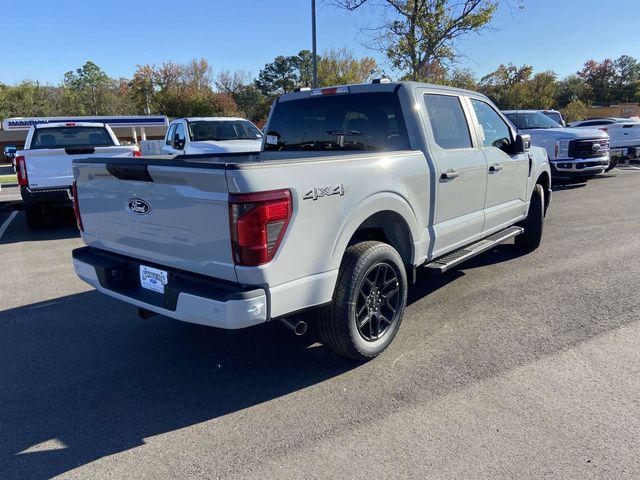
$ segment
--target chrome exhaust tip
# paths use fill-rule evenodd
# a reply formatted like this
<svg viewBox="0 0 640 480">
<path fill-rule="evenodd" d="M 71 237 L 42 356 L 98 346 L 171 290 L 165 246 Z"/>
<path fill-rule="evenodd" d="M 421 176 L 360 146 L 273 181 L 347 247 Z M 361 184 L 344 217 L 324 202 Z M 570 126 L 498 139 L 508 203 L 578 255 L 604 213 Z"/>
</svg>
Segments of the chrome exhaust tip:
<svg viewBox="0 0 640 480">
<path fill-rule="evenodd" d="M 298 336 L 304 335 L 307 331 L 308 326 L 306 322 L 302 320 L 291 321 L 285 318 L 282 318 L 278 320 L 288 328 L 292 331 Z"/>
</svg>

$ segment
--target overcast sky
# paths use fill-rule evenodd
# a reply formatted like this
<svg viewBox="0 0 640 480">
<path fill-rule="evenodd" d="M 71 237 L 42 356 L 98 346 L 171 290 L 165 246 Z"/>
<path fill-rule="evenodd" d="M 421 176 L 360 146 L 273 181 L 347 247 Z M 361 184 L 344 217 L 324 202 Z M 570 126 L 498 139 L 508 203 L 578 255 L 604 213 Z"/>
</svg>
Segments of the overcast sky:
<svg viewBox="0 0 640 480">
<path fill-rule="evenodd" d="M 2 41 L 0 45 L 0 82 L 12 83 L 25 79 L 39 80 L 46 83 L 58 83 L 65 72 L 92 60 L 113 77 L 130 76 L 138 64 L 159 63 L 169 60 L 184 62 L 197 57 L 205 57 L 217 69 L 245 70 L 255 74 L 278 54 L 291 55 L 310 46 L 310 0 L 194 0 L 187 2 L 160 0 L 107 1 L 45 0 L 12 1 L 2 2 Z M 502 8 L 494 20 L 495 31 L 466 37 L 458 47 L 465 56 L 464 65 L 473 69 L 479 77 L 493 70 L 501 63 L 530 64 L 538 71 L 551 69 L 562 76 L 573 73 L 589 58 L 600 59 L 628 54 L 640 58 L 640 0 L 525 0 L 527 6 L 523 12 Z M 320 52 L 329 47 L 349 47 L 359 55 L 373 55 L 383 64 L 384 58 L 362 46 L 367 37 L 359 32 L 364 23 L 376 21 L 365 10 L 358 14 L 341 11 L 323 4 L 318 0 L 318 48 Z"/>
</svg>

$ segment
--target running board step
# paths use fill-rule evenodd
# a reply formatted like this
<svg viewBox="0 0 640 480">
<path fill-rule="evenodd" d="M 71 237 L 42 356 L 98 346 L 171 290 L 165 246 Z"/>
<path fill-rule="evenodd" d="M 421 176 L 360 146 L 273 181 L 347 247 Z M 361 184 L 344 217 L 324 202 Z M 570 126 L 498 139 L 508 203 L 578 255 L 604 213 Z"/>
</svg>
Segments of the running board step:
<svg viewBox="0 0 640 480">
<path fill-rule="evenodd" d="M 441 273 L 445 272 L 461 263 L 474 257 L 488 250 L 497 245 L 517 236 L 524 231 L 524 228 L 513 226 L 498 232 L 475 243 L 449 253 L 429 263 L 425 264 L 424 268 Z"/>
</svg>

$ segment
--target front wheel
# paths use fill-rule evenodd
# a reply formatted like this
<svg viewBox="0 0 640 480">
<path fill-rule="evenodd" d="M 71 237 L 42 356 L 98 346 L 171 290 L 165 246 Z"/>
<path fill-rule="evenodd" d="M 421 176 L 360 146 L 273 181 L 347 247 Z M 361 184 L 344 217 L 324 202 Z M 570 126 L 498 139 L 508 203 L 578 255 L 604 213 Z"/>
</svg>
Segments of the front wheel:
<svg viewBox="0 0 640 480">
<path fill-rule="evenodd" d="M 527 251 L 532 251 L 538 248 L 542 239 L 544 220 L 544 190 L 541 184 L 536 184 L 533 191 L 527 217 L 518 225 L 524 228 L 524 232 L 515 238 L 515 244 L 519 247 Z"/>
<path fill-rule="evenodd" d="M 404 264 L 398 252 L 388 244 L 375 241 L 366 241 L 354 245 L 348 248 L 343 259 L 332 304 L 326 308 L 318 323 L 318 330 L 323 343 L 338 354 L 361 361 L 372 359 L 385 350 L 395 337 L 401 323 L 407 299 L 407 280 Z"/>
</svg>

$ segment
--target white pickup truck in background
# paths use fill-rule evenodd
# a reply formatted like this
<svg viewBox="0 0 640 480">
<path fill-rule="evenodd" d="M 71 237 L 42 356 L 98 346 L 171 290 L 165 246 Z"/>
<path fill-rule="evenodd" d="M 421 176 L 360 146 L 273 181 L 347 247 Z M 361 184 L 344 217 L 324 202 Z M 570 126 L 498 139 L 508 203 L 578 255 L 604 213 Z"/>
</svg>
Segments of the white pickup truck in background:
<svg viewBox="0 0 640 480">
<path fill-rule="evenodd" d="M 16 152 L 16 170 L 28 226 L 33 229 L 42 227 L 47 214 L 52 208 L 71 207 L 73 195 L 71 189 L 73 180 L 72 163 L 76 158 L 107 157 L 140 157 L 139 147 L 121 145 L 110 127 L 104 123 L 82 122 L 75 123 L 52 123 L 31 126 L 27 136 L 24 149 Z"/>
<path fill-rule="evenodd" d="M 226 117 L 199 117 L 195 118 L 181 118 L 171 121 L 165 139 L 165 144 L 162 149 L 162 153 L 174 155 L 194 154 L 257 152 L 261 150 L 263 136 L 261 131 L 250 121 L 242 118 Z"/>
<path fill-rule="evenodd" d="M 627 118 L 612 117 L 608 118 L 593 119 L 574 122 L 569 125 L 571 128 L 590 129 L 598 129 L 607 133 L 610 138 L 610 154 L 612 158 L 621 159 L 635 159 L 640 157 L 640 121 Z"/>
</svg>

